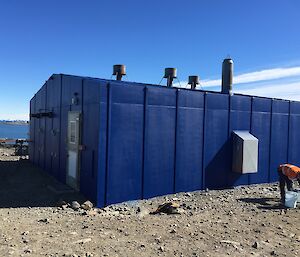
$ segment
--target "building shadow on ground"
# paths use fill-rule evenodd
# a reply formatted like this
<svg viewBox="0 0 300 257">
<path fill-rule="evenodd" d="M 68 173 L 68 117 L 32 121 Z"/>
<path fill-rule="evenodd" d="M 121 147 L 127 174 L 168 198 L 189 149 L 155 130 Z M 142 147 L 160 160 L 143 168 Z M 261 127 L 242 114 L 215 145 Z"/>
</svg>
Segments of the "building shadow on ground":
<svg viewBox="0 0 300 257">
<path fill-rule="evenodd" d="M 238 201 L 246 202 L 247 203 L 251 203 L 257 206 L 258 209 L 274 210 L 279 209 L 286 209 L 286 207 L 279 202 L 278 198 L 268 197 L 254 197 L 252 198 L 239 198 Z"/>
<path fill-rule="evenodd" d="M 81 203 L 86 199 L 80 194 L 69 187 L 59 182 L 44 171 L 36 167 L 27 160 L 21 160 L 15 161 L 0 161 L 0 208 L 32 207 L 50 207 L 57 206 L 57 203 L 61 200 L 69 201 L 76 200 Z"/>
</svg>

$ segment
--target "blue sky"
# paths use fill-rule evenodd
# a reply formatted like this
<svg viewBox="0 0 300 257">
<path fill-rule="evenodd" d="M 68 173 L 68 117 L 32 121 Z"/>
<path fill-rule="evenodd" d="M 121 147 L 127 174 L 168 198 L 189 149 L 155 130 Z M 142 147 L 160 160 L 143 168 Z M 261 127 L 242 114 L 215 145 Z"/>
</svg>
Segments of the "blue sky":
<svg viewBox="0 0 300 257">
<path fill-rule="evenodd" d="M 185 85 L 188 75 L 200 75 L 203 89 L 219 90 L 222 60 L 229 55 L 234 59 L 234 92 L 300 100 L 300 0 L 248 0 L 209 0 L 205 1 L 195 0 L 134 1 L 128 0 L 103 1 L 55 0 L 48 1 L 32 0 L 0 1 L 0 86 L 1 90 L 0 119 L 28 119 L 28 104 L 30 99 L 52 73 L 64 73 L 105 78 L 111 78 L 112 64 L 123 63 L 127 65 L 128 80 L 141 82 L 158 83 L 162 77 L 164 67 L 177 67 L 181 85 Z"/>
</svg>

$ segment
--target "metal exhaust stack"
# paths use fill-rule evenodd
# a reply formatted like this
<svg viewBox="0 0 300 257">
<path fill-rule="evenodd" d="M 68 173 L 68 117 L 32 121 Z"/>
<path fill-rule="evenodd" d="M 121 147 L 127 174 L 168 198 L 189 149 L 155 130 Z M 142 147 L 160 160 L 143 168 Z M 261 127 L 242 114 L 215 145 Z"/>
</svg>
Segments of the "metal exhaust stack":
<svg viewBox="0 0 300 257">
<path fill-rule="evenodd" d="M 191 89 L 194 90 L 195 90 L 197 85 L 200 84 L 199 80 L 199 76 L 189 76 L 188 80 L 188 84 L 191 85 Z"/>
<path fill-rule="evenodd" d="M 174 77 L 175 78 L 177 78 L 177 69 L 175 68 L 165 68 L 165 73 L 164 78 L 168 79 L 167 80 L 167 87 L 172 87 Z"/>
<path fill-rule="evenodd" d="M 233 72 L 233 60 L 230 58 L 225 58 L 222 64 L 222 93 L 229 94 L 231 95 L 232 93 Z"/>
<path fill-rule="evenodd" d="M 125 76 L 126 74 L 126 66 L 121 64 L 116 64 L 118 65 L 113 65 L 113 75 L 117 76 L 116 77 L 116 81 L 117 80 L 121 81 L 122 80 L 122 76 Z"/>
</svg>

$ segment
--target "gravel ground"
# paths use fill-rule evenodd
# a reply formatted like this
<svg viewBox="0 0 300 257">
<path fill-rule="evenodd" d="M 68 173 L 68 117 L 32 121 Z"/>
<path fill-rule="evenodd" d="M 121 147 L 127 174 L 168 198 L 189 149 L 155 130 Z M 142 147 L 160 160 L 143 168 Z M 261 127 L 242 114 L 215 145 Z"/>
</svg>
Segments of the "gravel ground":
<svg viewBox="0 0 300 257">
<path fill-rule="evenodd" d="M 76 210 L 71 208 L 73 199 L 81 203 L 87 199 L 63 186 L 27 161 L 11 155 L 12 149 L 0 148 L 0 222 L 0 256 L 82 256 L 195 256 L 300 256 L 299 207 L 295 209 L 284 209 L 279 204 L 279 193 L 277 184 L 269 184 L 239 187 L 235 189 L 203 192 L 181 193 L 147 200 L 135 201 L 114 205 L 101 209 L 93 208 L 87 211 L 80 208 Z M 159 205 L 170 201 L 180 204 L 179 214 L 161 214 L 152 215 L 148 213 L 155 210 Z M 59 200 L 66 200 L 65 204 Z"/>
</svg>

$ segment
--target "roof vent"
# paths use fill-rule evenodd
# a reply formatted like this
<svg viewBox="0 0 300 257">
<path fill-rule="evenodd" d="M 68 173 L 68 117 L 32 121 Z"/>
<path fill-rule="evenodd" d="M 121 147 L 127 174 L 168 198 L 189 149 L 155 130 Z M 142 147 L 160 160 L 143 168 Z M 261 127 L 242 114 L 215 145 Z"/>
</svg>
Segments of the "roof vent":
<svg viewBox="0 0 300 257">
<path fill-rule="evenodd" d="M 230 58 L 225 58 L 222 65 L 222 93 L 229 94 L 231 95 L 232 93 L 233 72 L 233 60 Z"/>
<path fill-rule="evenodd" d="M 196 76 L 192 75 L 194 76 L 189 76 L 188 83 L 190 86 L 191 84 L 191 89 L 195 90 L 197 85 L 200 84 L 199 80 L 199 76 Z"/>
<path fill-rule="evenodd" d="M 113 65 L 113 75 L 117 76 L 116 77 L 116 81 L 117 80 L 121 81 L 122 80 L 122 76 L 125 76 L 126 74 L 126 66 L 121 64 L 116 64 L 118 65 Z"/>
<path fill-rule="evenodd" d="M 167 80 L 167 87 L 172 87 L 173 81 L 173 79 L 177 78 L 177 69 L 175 68 L 165 68 L 165 73 L 164 78 L 168 79 Z"/>
</svg>

